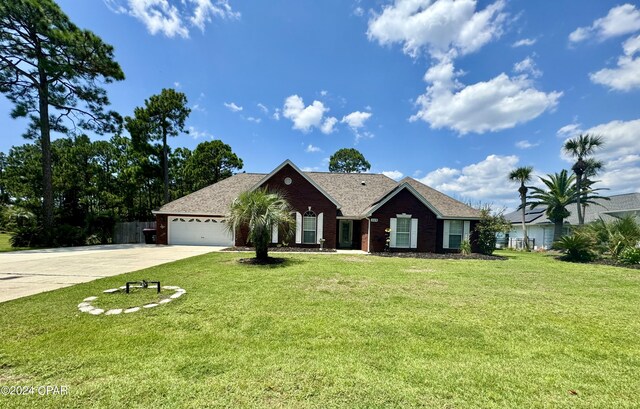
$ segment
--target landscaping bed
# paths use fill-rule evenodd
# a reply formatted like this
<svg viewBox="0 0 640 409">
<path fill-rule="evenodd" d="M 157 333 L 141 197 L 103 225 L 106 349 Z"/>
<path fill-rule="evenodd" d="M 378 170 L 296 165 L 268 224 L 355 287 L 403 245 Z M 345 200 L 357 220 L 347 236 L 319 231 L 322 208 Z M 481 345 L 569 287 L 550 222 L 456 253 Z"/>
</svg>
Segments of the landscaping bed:
<svg viewBox="0 0 640 409">
<path fill-rule="evenodd" d="M 293 252 L 297 253 L 301 252 L 310 253 L 334 253 L 337 251 L 334 249 L 304 248 L 287 247 L 270 247 L 268 251 L 273 252 L 287 253 Z M 255 252 L 255 247 L 239 246 L 233 246 L 235 247 L 230 247 L 220 250 L 223 251 L 250 252 Z"/>
<path fill-rule="evenodd" d="M 486 255 L 477 253 L 473 253 L 468 255 L 463 255 L 459 253 L 434 253 L 412 252 L 375 252 L 377 253 L 370 253 L 375 256 L 386 257 L 412 258 L 427 259 L 438 259 L 442 260 L 446 259 L 465 260 L 507 260 L 507 257 L 495 255 Z"/>
</svg>

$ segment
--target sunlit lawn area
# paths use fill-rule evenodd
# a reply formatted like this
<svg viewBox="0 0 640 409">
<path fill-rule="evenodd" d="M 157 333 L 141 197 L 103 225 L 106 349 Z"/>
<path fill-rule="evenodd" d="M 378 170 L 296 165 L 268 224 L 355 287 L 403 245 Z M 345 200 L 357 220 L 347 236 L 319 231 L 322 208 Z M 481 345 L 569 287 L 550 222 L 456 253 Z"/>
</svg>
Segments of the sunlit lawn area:
<svg viewBox="0 0 640 409">
<path fill-rule="evenodd" d="M 506 252 L 507 261 L 425 260 L 346 255 L 284 255 L 288 262 L 278 267 L 246 266 L 235 261 L 248 254 L 215 253 L 0 304 L 0 385 L 68 385 L 69 396 L 0 396 L 0 407 L 263 407 L 320 408 L 343 407 L 432 407 L 441 408 L 506 407 L 637 408 L 640 396 L 640 270 L 565 263 L 543 255 Z M 79 312 L 76 305 L 92 294 L 114 306 L 100 291 L 142 278 L 186 288 L 187 294 L 167 305 L 119 316 L 94 316 Z"/>
<path fill-rule="evenodd" d="M 14 251 L 23 250 L 27 250 L 31 248 L 15 248 L 11 247 L 10 238 L 10 234 L 6 233 L 0 233 L 0 252 Z"/>
</svg>

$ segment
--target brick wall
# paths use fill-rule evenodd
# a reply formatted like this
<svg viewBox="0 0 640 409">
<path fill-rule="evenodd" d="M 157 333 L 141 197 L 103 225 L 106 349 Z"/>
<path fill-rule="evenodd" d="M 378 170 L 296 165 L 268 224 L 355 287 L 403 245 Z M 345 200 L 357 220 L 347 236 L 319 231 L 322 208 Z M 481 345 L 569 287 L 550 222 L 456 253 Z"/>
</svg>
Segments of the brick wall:
<svg viewBox="0 0 640 409">
<path fill-rule="evenodd" d="M 438 221 L 435 214 L 429 209 L 411 193 L 408 190 L 404 189 L 385 204 L 372 215 L 372 218 L 377 218 L 378 222 L 371 222 L 371 252 L 379 252 L 384 250 L 385 244 L 385 229 L 390 227 L 390 218 L 396 218 L 397 214 L 405 213 L 410 214 L 412 218 L 418 219 L 418 226 L 417 249 L 392 249 L 392 251 L 405 251 L 436 252 L 436 245 L 439 236 L 441 241 L 441 232 L 438 237 Z"/>
<path fill-rule="evenodd" d="M 159 214 L 156 217 L 156 244 L 168 245 L 168 216 Z"/>
<path fill-rule="evenodd" d="M 284 167 L 265 182 L 262 186 L 272 190 L 277 191 L 283 194 L 294 210 L 303 214 L 308 211 L 309 206 L 316 215 L 323 213 L 323 236 L 325 240 L 324 248 L 336 248 L 337 232 L 336 228 L 337 224 L 336 220 L 337 212 L 337 207 L 290 165 L 285 165 Z M 239 234 L 236 241 L 236 245 L 241 246 L 245 245 L 246 232 L 241 230 L 241 234 Z M 319 244 L 309 245 L 295 244 L 295 234 L 289 242 L 289 246 L 308 247 L 319 247 Z M 288 176 L 292 181 L 291 185 L 286 185 L 284 181 Z"/>
</svg>

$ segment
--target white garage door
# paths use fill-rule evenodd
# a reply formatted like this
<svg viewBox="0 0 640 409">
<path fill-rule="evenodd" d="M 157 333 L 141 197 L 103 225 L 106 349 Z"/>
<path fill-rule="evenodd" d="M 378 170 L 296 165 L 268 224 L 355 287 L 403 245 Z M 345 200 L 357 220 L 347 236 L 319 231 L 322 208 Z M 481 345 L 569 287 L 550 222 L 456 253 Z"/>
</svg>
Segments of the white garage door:
<svg viewBox="0 0 640 409">
<path fill-rule="evenodd" d="M 168 240 L 169 244 L 182 245 L 201 245 L 224 246 L 229 246 L 233 245 L 233 238 L 231 233 L 227 231 L 225 222 L 221 219 L 196 217 L 170 216 L 169 221 Z"/>
</svg>

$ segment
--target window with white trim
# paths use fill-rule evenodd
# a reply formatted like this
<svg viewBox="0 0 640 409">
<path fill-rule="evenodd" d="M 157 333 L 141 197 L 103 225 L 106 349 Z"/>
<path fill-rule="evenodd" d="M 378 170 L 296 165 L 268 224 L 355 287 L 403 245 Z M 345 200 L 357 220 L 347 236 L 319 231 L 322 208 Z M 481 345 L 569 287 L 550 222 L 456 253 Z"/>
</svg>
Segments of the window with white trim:
<svg viewBox="0 0 640 409">
<path fill-rule="evenodd" d="M 315 213 L 311 211 L 307 211 L 303 216 L 303 244 L 316 244 L 316 229 L 317 221 Z"/>
<path fill-rule="evenodd" d="M 409 248 L 411 243 L 411 218 L 407 217 L 398 217 L 396 222 L 395 243 L 395 247 L 402 248 Z"/>
<path fill-rule="evenodd" d="M 461 220 L 450 220 L 449 225 L 449 247 L 447 248 L 454 249 L 459 249 L 461 245 L 463 238 L 463 230 L 464 222 Z"/>
</svg>

